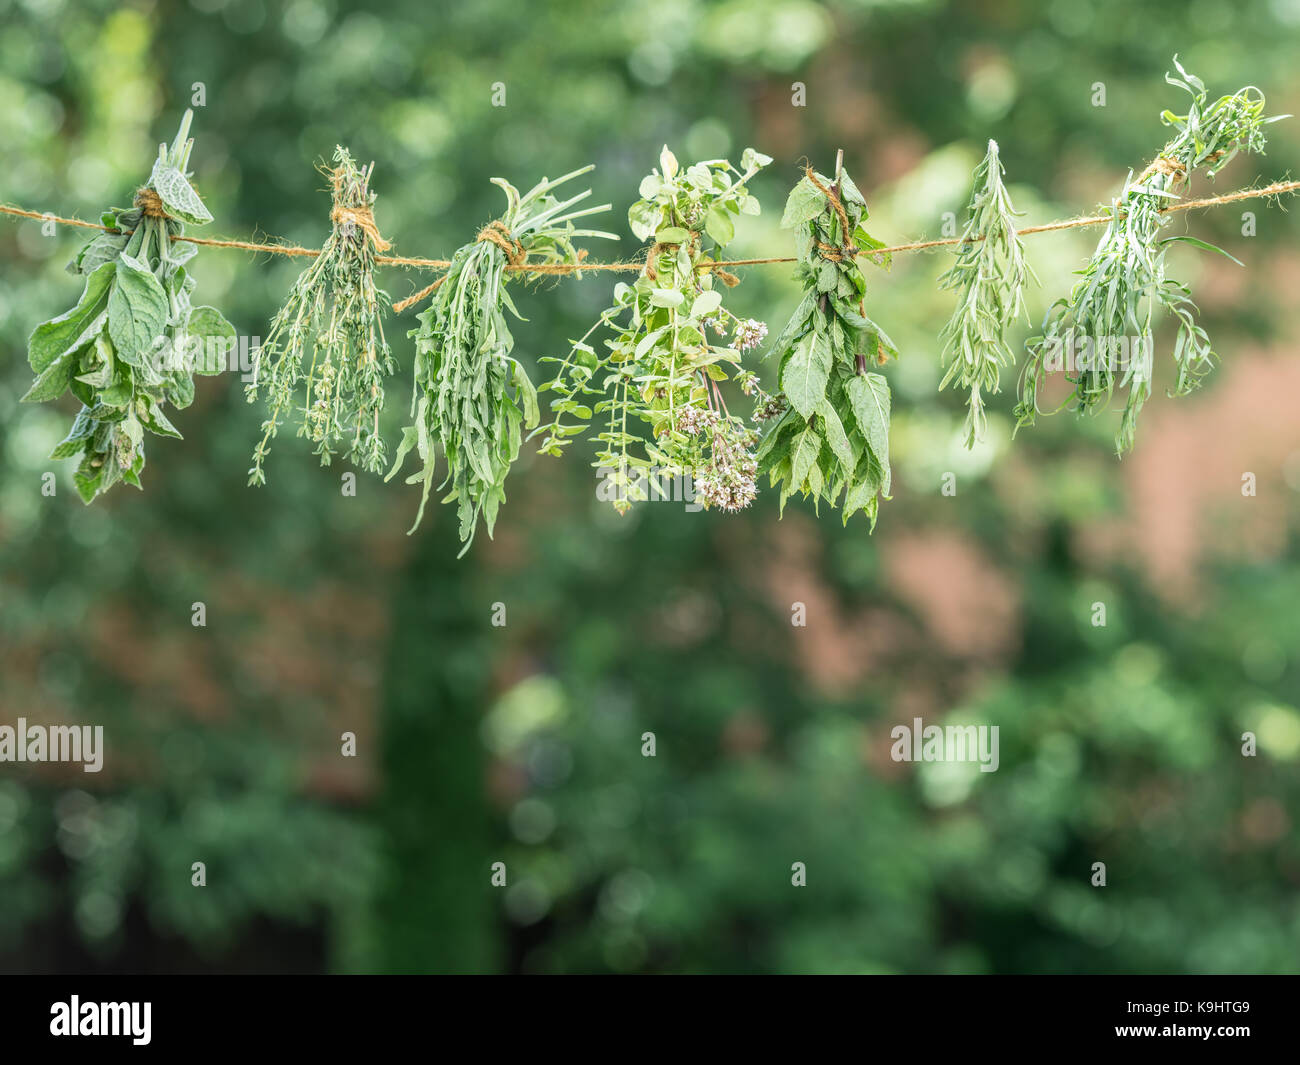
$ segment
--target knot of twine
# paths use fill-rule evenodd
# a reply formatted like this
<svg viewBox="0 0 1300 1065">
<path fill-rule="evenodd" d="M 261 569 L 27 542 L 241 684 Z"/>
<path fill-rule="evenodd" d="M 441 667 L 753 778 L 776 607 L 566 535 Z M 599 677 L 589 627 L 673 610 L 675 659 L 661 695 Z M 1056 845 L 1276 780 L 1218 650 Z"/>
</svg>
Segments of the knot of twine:
<svg viewBox="0 0 1300 1065">
<path fill-rule="evenodd" d="M 480 243 L 485 242 L 495 244 L 505 255 L 510 266 L 520 266 L 526 261 L 528 253 L 521 243 L 511 238 L 509 229 L 501 220 L 495 220 L 480 230 L 476 237 L 476 242 Z"/>
<path fill-rule="evenodd" d="M 817 177 L 811 166 L 805 166 L 805 177 L 825 196 L 837 214 L 841 225 L 842 244 L 839 248 L 821 241 L 816 241 L 819 257 L 828 261 L 837 262 L 855 258 L 860 250 L 850 241 L 850 228 L 848 218 L 836 188 L 824 185 Z"/>
<path fill-rule="evenodd" d="M 647 251 L 644 274 L 647 278 L 653 281 L 658 280 L 658 261 L 661 256 L 671 250 L 675 251 L 682 246 L 680 242 L 662 242 L 656 241 Z M 698 232 L 692 231 L 689 240 L 688 247 L 692 253 L 698 245 L 699 237 Z"/>
<path fill-rule="evenodd" d="M 1138 184 L 1142 183 L 1155 174 L 1163 174 L 1171 178 L 1171 183 L 1175 184 L 1183 180 L 1186 176 L 1186 166 L 1176 159 L 1169 156 L 1162 155 L 1155 158 L 1139 177 Z"/>
<path fill-rule="evenodd" d="M 383 252 L 391 249 L 391 244 L 381 236 L 375 221 L 372 208 L 367 206 L 348 207 L 335 203 L 330 216 L 332 224 L 337 227 L 351 227 L 363 231 L 369 239 L 376 251 Z"/>
<path fill-rule="evenodd" d="M 653 281 L 658 280 L 657 265 L 659 257 L 670 250 L 680 248 L 680 242 L 656 242 L 648 249 L 644 269 L 644 276 Z M 739 277 L 723 268 L 722 264 L 715 262 L 696 263 L 696 269 L 706 273 L 710 273 L 730 289 L 736 287 L 740 281 Z M 698 247 L 700 237 L 698 231 L 691 231 L 688 245 L 692 254 Z"/>
<path fill-rule="evenodd" d="M 160 219 L 167 219 L 171 217 L 166 211 L 159 195 L 153 189 L 146 186 L 138 189 L 134 198 L 134 206 L 140 208 L 145 217 Z"/>
<path fill-rule="evenodd" d="M 509 227 L 499 220 L 495 220 L 482 228 L 476 236 L 475 243 L 491 243 L 501 250 L 506 257 L 509 267 L 518 269 L 525 265 L 528 255 L 527 250 L 522 244 L 511 237 Z M 449 275 L 445 274 L 432 283 L 419 291 L 393 305 L 394 312 L 399 313 L 423 300 L 437 290 Z M 563 273 L 576 272 L 580 267 L 581 261 L 585 254 L 585 250 L 579 253 L 578 264 L 558 266 L 546 272 Z"/>
</svg>

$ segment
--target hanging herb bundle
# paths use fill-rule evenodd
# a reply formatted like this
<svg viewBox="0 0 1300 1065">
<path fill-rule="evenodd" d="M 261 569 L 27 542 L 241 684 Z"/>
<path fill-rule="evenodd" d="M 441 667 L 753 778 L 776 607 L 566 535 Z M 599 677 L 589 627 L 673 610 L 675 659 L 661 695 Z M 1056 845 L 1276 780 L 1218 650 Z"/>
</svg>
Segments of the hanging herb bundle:
<svg viewBox="0 0 1300 1065">
<path fill-rule="evenodd" d="M 1131 172 L 1115 205 L 1107 210 L 1110 222 L 1069 297 L 1058 301 L 1048 312 L 1042 334 L 1029 340 L 1029 359 L 1021 377 L 1017 427 L 1033 424 L 1039 411 L 1038 394 L 1045 372 L 1057 363 L 1075 387 L 1060 407 L 1072 405 L 1080 412 L 1093 412 L 1107 405 L 1115 389 L 1127 390 L 1126 404 L 1116 436 L 1117 452 L 1121 454 L 1133 447 L 1138 414 L 1152 391 L 1152 328 L 1161 308 L 1176 316 L 1177 330 L 1173 353 L 1178 378 L 1171 394 L 1181 395 L 1193 390 L 1214 362 L 1214 352 L 1204 329 L 1197 324 L 1189 286 L 1166 276 L 1166 254 L 1169 244 L 1181 241 L 1226 255 L 1221 249 L 1190 236 L 1158 237 L 1170 219 L 1163 209 L 1178 198 L 1176 191 L 1201 167 L 1210 179 L 1240 151 L 1263 152 L 1265 119 L 1263 94 L 1252 85 L 1210 103 L 1204 83 L 1186 72 L 1174 56 L 1179 76 L 1166 75 L 1167 82 L 1187 91 L 1192 98 L 1188 115 L 1164 111 L 1161 122 L 1179 131 L 1158 156 L 1135 180 Z"/>
<path fill-rule="evenodd" d="M 520 448 L 522 427 L 534 427 L 539 419 L 537 393 L 521 363 L 512 354 L 514 343 L 505 312 L 523 320 L 506 290 L 507 266 L 534 265 L 553 268 L 551 274 L 577 272 L 584 253 L 572 244 L 577 237 L 618 238 L 613 234 L 574 227 L 573 220 L 609 210 L 609 204 L 577 210 L 569 209 L 590 195 L 589 189 L 561 202 L 552 192 L 561 185 L 594 169 L 590 165 L 552 181 L 544 179 L 523 195 L 501 178 L 492 179 L 507 195 L 507 209 L 503 217 L 483 228 L 474 241 L 457 250 L 445 275 L 436 283 L 433 303 L 419 317 L 420 326 L 409 334 L 416 342 L 412 423 L 405 430 L 389 479 L 399 470 L 407 454 L 415 449 L 424 466 L 406 482 L 422 484 L 421 502 L 411 532 L 419 525 L 433 484 L 439 451 L 446 458 L 447 470 L 439 489 L 451 486 L 442 502 L 457 502 L 462 555 L 469 547 L 481 515 L 491 537 L 498 509 L 505 499 L 504 482 Z M 544 269 L 526 276 L 542 276 Z"/>
<path fill-rule="evenodd" d="M 372 214 L 376 196 L 369 186 L 374 164 L 358 168 L 346 148 L 336 147 L 333 168 L 327 171 L 332 190 L 331 232 L 319 255 L 297 279 L 285 303 L 273 320 L 267 339 L 260 349 L 246 393 L 250 403 L 265 393 L 268 413 L 249 473 L 249 485 L 265 485 L 264 462 L 284 416 L 298 404 L 302 416 L 297 435 L 311 439 L 324 467 L 344 447 L 349 462 L 371 472 L 382 472 L 387 458 L 378 423 L 384 402 L 384 379 L 397 369 L 382 328 L 382 315 L 389 297 L 374 284 L 375 256 L 391 247 L 379 233 Z"/>
<path fill-rule="evenodd" d="M 137 191 L 132 209 L 108 209 L 100 220 L 107 230 L 86 243 L 67 269 L 86 278 L 82 296 L 73 309 L 37 327 L 29 340 L 29 365 L 38 376 L 22 401 L 53 401 L 69 390 L 83 404 L 67 437 L 53 450 L 52 459 L 82 456 L 73 480 L 81 497 L 87 504 L 120 480 L 139 488 L 145 463 L 144 433 L 181 438 L 163 409 L 167 403 L 178 409 L 188 406 L 194 398 L 193 373 L 218 373 L 224 366 L 225 345 L 234 339 L 234 329 L 215 308 L 191 306 L 190 295 L 196 285 L 186 266 L 198 250 L 194 243 L 179 242 L 185 223 L 204 224 L 212 218 L 190 184 L 187 168 L 193 141 L 187 137 L 193 115 L 187 110 L 172 145 L 162 144 L 148 183 Z"/>
<path fill-rule="evenodd" d="M 969 395 L 965 430 L 968 449 L 985 436 L 984 395 L 999 392 L 1001 364 L 1015 361 L 1005 337 L 1009 328 L 1024 312 L 1023 291 L 1027 278 L 1034 276 L 1024 257 L 1023 244 L 1016 231 L 1014 208 L 1003 182 L 997 142 L 990 139 L 986 155 L 976 170 L 966 225 L 956 252 L 956 262 L 940 279 L 941 288 L 959 291 L 957 308 L 940 333 L 949 367 L 939 387 L 943 389 L 955 380 Z"/>
<path fill-rule="evenodd" d="M 760 344 L 768 328 L 757 320 L 741 320 L 724 308 L 717 282 L 732 286 L 738 279 L 710 263 L 734 237 L 737 216 L 759 214 L 759 202 L 748 192 L 747 183 L 771 158 L 747 148 L 739 170 L 725 160 L 708 160 L 683 169 L 665 145 L 658 168 L 641 181 L 640 198 L 629 210 L 629 225 L 639 240 L 653 240 L 637 282 L 615 286 L 614 302 L 563 359 L 543 359 L 560 364 L 554 378 L 541 388 L 554 394 L 540 451 L 558 456 L 595 414 L 605 419 L 595 466 L 603 470 L 611 501 L 620 513 L 648 497 L 647 486 L 664 478 L 691 476 L 697 502 L 733 512 L 748 505 L 755 496 L 756 465 L 752 451 L 758 433 L 729 412 L 719 384 L 735 377 L 744 392 L 768 403 L 753 374 L 741 370 L 742 354 Z M 614 330 L 601 355 L 587 342 L 602 325 Z M 728 347 L 709 343 L 709 332 L 731 338 Z M 648 437 L 636 430 L 648 425 Z M 603 397 L 592 408 L 590 397 Z"/>
<path fill-rule="evenodd" d="M 768 352 L 779 356 L 781 392 L 778 402 L 760 413 L 780 415 L 761 443 L 757 456 L 772 485 L 781 485 L 781 508 L 794 491 L 834 506 L 842 502 L 844 524 L 857 510 L 865 511 L 874 529 L 880 495 L 888 498 L 890 479 L 888 444 L 891 395 L 885 377 L 867 368 L 898 354 L 894 343 L 864 311 L 866 280 L 858 261 L 860 254 L 887 268 L 889 257 L 866 254 L 883 246 L 862 228 L 868 214 L 865 200 L 847 173 L 837 167 L 837 177 L 830 179 L 809 168 L 789 196 L 781 226 L 795 230 L 798 264 L 794 273 L 806 290 L 800 305 Z"/>
</svg>

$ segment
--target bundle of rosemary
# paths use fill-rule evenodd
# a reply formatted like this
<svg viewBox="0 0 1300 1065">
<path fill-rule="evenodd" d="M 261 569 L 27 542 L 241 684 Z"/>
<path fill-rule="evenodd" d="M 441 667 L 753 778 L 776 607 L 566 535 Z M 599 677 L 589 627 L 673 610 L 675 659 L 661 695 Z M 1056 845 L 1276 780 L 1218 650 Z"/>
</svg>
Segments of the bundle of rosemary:
<svg viewBox="0 0 1300 1065">
<path fill-rule="evenodd" d="M 508 267 L 531 263 L 555 268 L 552 273 L 578 273 L 583 254 L 572 241 L 586 237 L 618 238 L 613 234 L 574 227 L 575 219 L 610 210 L 608 205 L 569 210 L 590 195 L 589 189 L 561 202 L 552 191 L 594 168 L 590 165 L 553 180 L 544 179 L 522 196 L 508 181 L 493 179 L 507 196 L 507 212 L 454 254 L 448 271 L 435 285 L 433 302 L 419 317 L 420 326 L 409 334 L 416 342 L 411 425 L 406 428 L 388 479 L 393 476 L 413 449 L 423 464 L 406 482 L 422 484 L 421 501 L 411 532 L 420 524 L 434 479 L 439 451 L 448 467 L 439 488 L 451 487 L 443 502 L 457 502 L 462 555 L 469 547 L 481 516 L 491 537 L 499 506 L 505 500 L 504 481 L 520 449 L 523 428 L 536 427 L 539 417 L 537 393 L 522 364 L 513 355 L 514 341 L 505 312 L 523 320 L 507 291 Z"/>
<path fill-rule="evenodd" d="M 375 257 L 390 247 L 377 230 L 372 211 L 377 196 L 369 187 L 374 164 L 358 168 L 346 148 L 336 147 L 333 168 L 327 171 L 332 190 L 331 232 L 321 251 L 294 284 L 286 302 L 274 318 L 266 341 L 259 350 L 251 383 L 245 389 L 250 403 L 264 392 L 269 413 L 249 471 L 249 484 L 265 485 L 263 464 L 283 416 L 298 402 L 303 415 L 297 433 L 313 441 L 322 465 L 328 465 L 336 451 L 346 445 L 346 459 L 369 472 L 381 472 L 387 459 L 378 421 L 384 404 L 384 378 L 397 369 L 381 325 L 388 296 L 374 284 Z"/>
<path fill-rule="evenodd" d="M 67 269 L 86 278 L 81 300 L 70 311 L 37 327 L 29 340 L 29 364 L 38 377 L 22 400 L 30 402 L 53 401 L 69 390 L 83 404 L 68 435 L 53 451 L 51 458 L 82 457 L 73 481 L 87 504 L 120 480 L 138 488 L 145 463 L 144 433 L 181 438 L 164 411 L 165 404 L 184 409 L 194 398 L 193 373 L 218 373 L 225 365 L 224 355 L 235 334 L 233 328 L 215 308 L 192 306 L 190 296 L 196 284 L 187 267 L 197 251 L 195 243 L 179 242 L 185 223 L 204 224 L 212 218 L 191 185 L 187 168 L 193 144 L 188 134 L 193 114 L 187 110 L 172 145 L 161 144 L 149 181 L 137 191 L 132 209 L 111 208 L 100 219 L 107 230 L 84 245 Z"/>
<path fill-rule="evenodd" d="M 808 169 L 788 198 L 781 226 L 795 230 L 798 263 L 794 276 L 804 284 L 805 296 L 768 353 L 779 357 L 782 394 L 778 402 L 763 413 L 779 415 L 756 452 L 760 467 L 781 490 L 781 508 L 793 491 L 836 506 L 842 498 L 844 524 L 857 510 L 865 511 L 873 529 L 881 496 L 888 498 L 890 483 L 889 450 L 890 392 L 885 376 L 868 370 L 869 364 L 883 364 L 898 351 L 888 336 L 865 312 L 866 280 L 858 261 L 860 254 L 887 268 L 888 255 L 870 256 L 871 249 L 884 247 L 862 227 L 868 216 L 865 200 L 847 173 L 838 166 L 834 179 Z"/>
<path fill-rule="evenodd" d="M 1278 118 L 1264 119 L 1264 95 L 1252 85 L 1211 102 L 1203 82 L 1186 72 L 1175 56 L 1174 63 L 1180 76 L 1166 75 L 1167 82 L 1191 94 L 1189 113 L 1181 116 L 1165 110 L 1161 122 L 1178 130 L 1159 155 L 1136 179 L 1130 173 L 1114 206 L 1105 210 L 1111 221 L 1069 297 L 1057 301 L 1047 313 L 1042 334 L 1028 341 L 1029 357 L 1021 378 L 1016 428 L 1033 424 L 1039 411 L 1038 393 L 1046 372 L 1061 368 L 1074 388 L 1058 409 L 1071 405 L 1081 412 L 1093 412 L 1107 405 L 1115 389 L 1127 390 L 1126 404 L 1116 436 L 1116 451 L 1121 454 L 1133 447 L 1138 414 L 1152 391 L 1152 330 L 1161 308 L 1177 317 L 1177 332 L 1173 353 L 1178 376 L 1171 394 L 1191 392 L 1216 358 L 1204 329 L 1197 324 L 1189 286 L 1166 276 L 1166 255 L 1169 245 L 1179 241 L 1227 255 L 1223 250 L 1190 236 L 1159 237 L 1169 219 L 1163 208 L 1178 198 L 1176 191 L 1200 168 L 1212 179 L 1240 150 L 1262 153 L 1265 143 L 1263 125 Z"/>
<path fill-rule="evenodd" d="M 1023 245 L 1015 226 L 1016 213 L 1002 180 L 1003 170 L 996 141 L 989 140 L 986 155 L 974 174 L 974 187 L 968 209 L 967 222 L 956 252 L 956 262 L 940 279 L 940 287 L 959 291 L 956 311 L 940 333 L 949 367 L 939 387 L 943 389 L 955 380 L 969 393 L 965 432 L 968 449 L 985 436 L 984 394 L 999 392 L 1001 364 L 1015 362 L 1005 337 L 1008 329 L 1024 312 L 1023 291 L 1027 279 L 1035 275 L 1024 259 Z"/>
</svg>

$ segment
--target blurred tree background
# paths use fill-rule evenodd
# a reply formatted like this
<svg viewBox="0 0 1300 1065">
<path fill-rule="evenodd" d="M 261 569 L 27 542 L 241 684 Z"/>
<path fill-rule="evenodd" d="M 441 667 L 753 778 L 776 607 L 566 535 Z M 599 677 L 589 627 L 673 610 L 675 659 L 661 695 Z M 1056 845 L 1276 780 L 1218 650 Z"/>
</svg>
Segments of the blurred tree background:
<svg viewBox="0 0 1300 1065">
<path fill-rule="evenodd" d="M 362 475 L 355 499 L 288 434 L 274 448 L 264 490 L 244 487 L 258 417 L 233 375 L 201 380 L 195 405 L 177 416 L 184 442 L 152 442 L 143 496 L 122 488 L 86 509 L 49 451 L 65 432 L 66 412 L 17 405 L 30 380 L 24 346 L 33 326 L 71 305 L 80 284 L 62 271 L 84 234 L 7 220 L 0 231 L 0 721 L 103 723 L 109 752 L 98 776 L 67 766 L 0 766 L 0 968 L 13 971 L 1296 972 L 1300 967 L 1300 524 L 1296 223 L 1275 206 L 1256 202 L 1180 217 L 1171 229 L 1219 242 L 1247 265 L 1177 249 L 1223 363 L 1202 394 L 1149 404 L 1132 457 L 1112 457 L 1113 419 L 1050 418 L 1010 445 L 1009 392 L 996 397 L 989 441 L 965 453 L 960 395 L 937 395 L 944 254 L 906 256 L 873 277 L 870 312 L 895 338 L 895 493 L 874 533 L 767 499 L 738 517 L 643 504 L 621 519 L 595 497 L 589 450 L 519 461 L 496 532 L 460 561 L 449 507 L 406 538 L 416 490 Z M 764 214 L 741 224 L 735 255 L 787 254 L 780 210 L 804 156 L 825 170 L 840 146 L 885 241 L 938 236 L 944 211 L 963 211 L 971 169 L 993 136 L 1028 224 L 1092 210 L 1165 143 L 1159 113 L 1184 101 L 1162 78 L 1175 53 L 1217 93 L 1259 84 L 1273 113 L 1300 111 L 1300 4 L 1192 2 L 664 0 L 653 5 L 313 0 L 0 0 L 0 200 L 86 218 L 127 202 L 201 82 L 192 167 L 216 221 L 203 236 L 267 234 L 318 246 L 327 228 L 328 197 L 314 165 L 341 143 L 375 166 L 379 226 L 405 255 L 447 254 L 502 208 L 494 174 L 523 187 L 586 163 L 626 255 L 637 253 L 623 215 L 665 141 L 685 160 L 764 150 L 777 160 L 755 186 Z M 202 248 L 194 264 L 200 301 L 220 306 L 243 334 L 262 335 L 301 263 Z M 604 307 L 611 280 L 594 276 L 519 291 L 521 355 L 557 354 Z M 914 718 L 999 725 L 1002 768 L 892 762 L 889 729 Z M 1097 231 L 1030 237 L 1034 321 L 1071 282 Z M 798 291 L 785 268 L 747 269 L 730 305 L 781 327 Z M 1219 192 L 1283 175 L 1300 160 L 1295 123 L 1279 124 L 1267 158 L 1237 159 L 1217 182 Z M 390 440 L 409 396 L 407 321 L 389 324 L 403 368 L 392 389 Z M 386 270 L 394 300 L 428 279 Z M 1259 757 L 1241 757 L 1242 732 L 1258 735 Z M 342 732 L 357 734 L 358 757 L 340 757 Z M 1094 861 L 1107 863 L 1108 887 L 1089 886 Z M 793 861 L 807 863 L 808 887 L 790 886 Z M 192 862 L 207 863 L 207 887 L 190 887 Z M 41 496 L 41 473 L 54 468 L 59 494 Z"/>
</svg>

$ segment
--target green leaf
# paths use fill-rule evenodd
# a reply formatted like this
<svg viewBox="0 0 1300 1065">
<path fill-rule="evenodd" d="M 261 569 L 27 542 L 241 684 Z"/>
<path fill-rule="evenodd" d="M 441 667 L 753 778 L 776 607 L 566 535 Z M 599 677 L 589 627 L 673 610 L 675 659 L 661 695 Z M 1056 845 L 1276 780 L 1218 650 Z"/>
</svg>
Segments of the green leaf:
<svg viewBox="0 0 1300 1065">
<path fill-rule="evenodd" d="M 204 224 L 212 221 L 212 217 L 183 173 L 175 167 L 160 159 L 155 164 L 149 183 L 158 194 L 168 214 L 192 224 Z"/>
<path fill-rule="evenodd" d="M 842 201 L 853 204 L 863 208 L 862 217 L 867 218 L 865 199 L 846 171 L 840 171 L 840 193 Z"/>
<path fill-rule="evenodd" d="M 826 197 L 805 177 L 796 184 L 789 195 L 781 221 L 781 228 L 792 228 L 815 219 L 827 205 Z"/>
<path fill-rule="evenodd" d="M 791 485 L 796 488 L 802 486 L 813 468 L 822 445 L 822 439 L 810 425 L 800 433 L 793 449 L 791 459 L 792 466 Z"/>
<path fill-rule="evenodd" d="M 859 510 L 865 510 L 870 520 L 870 527 L 874 530 L 878 508 L 878 502 L 877 498 L 878 486 L 874 481 L 867 480 L 850 483 L 843 505 L 843 522 L 846 526 L 851 516 Z"/>
<path fill-rule="evenodd" d="M 650 302 L 655 306 L 670 308 L 678 307 L 685 301 L 682 293 L 673 289 L 655 288 L 650 292 Z"/>
<path fill-rule="evenodd" d="M 61 355 L 38 376 L 29 389 L 21 398 L 20 402 L 46 402 L 57 398 L 66 391 L 79 363 L 78 351 L 70 350 Z"/>
<path fill-rule="evenodd" d="M 91 503 L 101 490 L 107 460 L 105 455 L 91 452 L 86 454 L 74 476 L 74 483 L 83 502 L 87 504 Z M 94 465 L 97 460 L 100 465 Z"/>
<path fill-rule="evenodd" d="M 216 337 L 224 339 L 234 339 L 237 334 L 234 326 L 216 309 L 210 306 L 202 305 L 193 308 L 186 327 L 191 334 L 207 337 Z"/>
<path fill-rule="evenodd" d="M 661 213 L 660 209 L 654 204 L 644 200 L 640 200 L 633 204 L 628 213 L 629 226 L 636 237 L 643 242 L 654 235 Z"/>
<path fill-rule="evenodd" d="M 72 310 L 37 327 L 29 338 L 28 351 L 29 364 L 34 373 L 40 374 L 61 354 L 79 340 L 106 307 L 116 268 L 115 262 L 106 262 L 87 277 L 80 300 Z"/>
<path fill-rule="evenodd" d="M 156 435 L 183 439 L 182 435 L 163 413 L 157 404 L 148 403 L 145 410 L 140 414 L 140 420 L 145 428 Z"/>
<path fill-rule="evenodd" d="M 864 375 L 855 375 L 848 382 L 847 389 L 854 417 L 872 453 L 885 472 L 884 491 L 888 494 L 890 481 L 889 470 L 889 431 L 891 398 L 886 379 L 881 374 L 869 373 Z"/>
<path fill-rule="evenodd" d="M 88 276 L 105 263 L 115 262 L 128 240 L 126 234 L 102 233 L 83 246 L 73 262 L 68 265 L 68 271 Z"/>
<path fill-rule="evenodd" d="M 820 409 L 825 393 L 827 381 L 832 363 L 831 349 L 823 334 L 810 330 L 792 349 L 781 372 L 781 386 L 793 408 L 804 418 L 808 418 Z"/>
<path fill-rule="evenodd" d="M 142 261 L 122 254 L 117 270 L 116 281 L 108 300 L 108 329 L 120 360 L 136 367 L 151 350 L 156 338 L 162 335 L 168 316 L 169 305 L 166 294 L 160 282 Z"/>
<path fill-rule="evenodd" d="M 689 230 L 681 227 L 669 226 L 658 230 L 655 234 L 656 241 L 665 244 L 681 244 L 687 242 L 690 238 Z"/>
<path fill-rule="evenodd" d="M 847 477 L 854 468 L 854 458 L 848 438 L 841 420 L 829 399 L 824 399 L 819 412 L 825 423 L 825 435 L 833 453 L 844 469 Z"/>
<path fill-rule="evenodd" d="M 696 297 L 691 307 L 690 316 L 697 319 L 710 315 L 720 307 L 722 302 L 722 294 L 715 290 L 706 290 Z"/>
<path fill-rule="evenodd" d="M 228 345 L 235 341 L 237 336 L 234 326 L 215 308 L 202 305 L 192 309 L 187 325 L 188 334 L 201 340 L 202 348 L 193 361 L 193 371 L 203 375 L 217 375 L 227 368 Z"/>
<path fill-rule="evenodd" d="M 49 457 L 53 459 L 60 459 L 69 458 L 84 450 L 86 439 L 92 435 L 96 427 L 96 422 L 90 417 L 88 408 L 83 405 L 82 409 L 75 418 L 73 425 L 66 437 L 54 448 Z"/>
<path fill-rule="evenodd" d="M 708 210 L 705 219 L 705 231 L 720 247 L 727 245 L 735 237 L 735 226 L 730 214 L 724 206 L 716 205 Z"/>
<path fill-rule="evenodd" d="M 513 380 L 523 405 L 525 427 L 529 429 L 535 428 L 540 420 L 540 415 L 537 391 L 521 365 L 513 359 Z"/>
<path fill-rule="evenodd" d="M 166 391 L 166 398 L 178 409 L 184 409 L 192 403 L 195 395 L 195 388 L 192 376 L 184 371 L 176 371 L 170 375 L 170 383 Z"/>
<path fill-rule="evenodd" d="M 1163 245 L 1174 242 L 1184 242 L 1201 249 L 1215 252 L 1229 259 L 1238 265 L 1245 266 L 1242 262 L 1225 250 L 1217 246 L 1200 239 L 1187 235 L 1171 236 L 1159 242 Z"/>
</svg>

